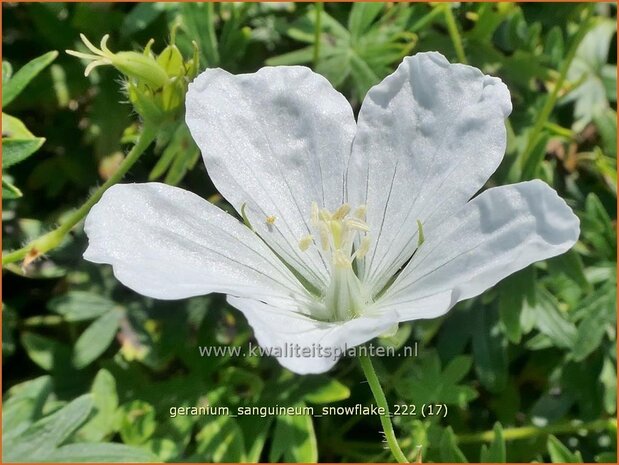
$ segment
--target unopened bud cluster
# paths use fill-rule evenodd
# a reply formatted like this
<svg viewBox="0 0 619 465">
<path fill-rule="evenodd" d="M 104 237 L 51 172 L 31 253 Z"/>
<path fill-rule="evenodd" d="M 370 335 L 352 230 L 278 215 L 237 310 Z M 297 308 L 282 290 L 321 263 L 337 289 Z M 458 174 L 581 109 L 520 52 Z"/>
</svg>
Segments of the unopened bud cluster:
<svg viewBox="0 0 619 465">
<path fill-rule="evenodd" d="M 126 92 L 137 113 L 147 122 L 158 126 L 167 120 L 174 119 L 178 110 L 182 108 L 189 82 L 197 75 L 199 68 L 199 56 L 197 46 L 194 41 L 194 49 L 193 56 L 186 62 L 179 49 L 174 43 L 174 31 L 170 42 L 157 57 L 151 50 L 154 39 L 150 40 L 142 53 L 131 51 L 112 52 L 107 46 L 109 35 L 104 35 L 100 43 L 100 48 L 95 47 L 82 33 L 80 36 L 85 46 L 89 49 L 90 53 L 67 50 L 68 54 L 90 61 L 85 70 L 86 77 L 96 67 L 110 64 L 126 76 Z"/>
</svg>

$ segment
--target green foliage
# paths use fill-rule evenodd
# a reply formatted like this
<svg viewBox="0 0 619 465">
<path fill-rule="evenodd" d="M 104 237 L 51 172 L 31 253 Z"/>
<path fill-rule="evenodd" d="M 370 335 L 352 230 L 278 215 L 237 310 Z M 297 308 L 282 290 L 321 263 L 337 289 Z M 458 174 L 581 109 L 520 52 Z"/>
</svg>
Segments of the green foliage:
<svg viewBox="0 0 619 465">
<path fill-rule="evenodd" d="M 4 113 L 3 111 L 2 116 L 2 198 L 7 199 L 15 199 L 22 196 L 21 191 L 8 180 L 4 170 L 25 160 L 36 152 L 45 143 L 45 138 L 34 136 L 19 119 Z M 24 90 L 29 83 L 58 56 L 58 52 L 51 51 L 28 62 L 14 74 L 10 63 L 3 61 L 2 66 L 2 96 L 3 110 Z"/>
<path fill-rule="evenodd" d="M 441 319 L 401 324 L 394 335 L 377 340 L 383 347 L 394 347 L 398 355 L 375 361 L 390 406 L 415 406 L 416 414 L 393 415 L 396 433 L 407 458 L 427 462 L 616 462 L 616 170 L 616 7 L 610 4 L 424 3 L 326 3 L 322 5 L 287 3 L 33 3 L 3 3 L 3 101 L 11 113 L 3 113 L 3 250 L 9 251 L 48 232 L 116 171 L 137 136 L 140 122 L 115 69 L 101 66 L 84 78 L 84 62 L 52 50 L 77 49 L 80 32 L 97 42 L 108 32 L 114 50 L 141 53 L 152 36 L 158 65 L 170 75 L 179 75 L 179 56 L 192 57 L 194 40 L 198 44 L 200 68 L 219 66 L 233 73 L 253 72 L 265 65 L 304 64 L 327 77 L 358 110 L 367 90 L 393 71 L 404 55 L 436 49 L 455 62 L 461 59 L 503 80 L 511 91 L 514 110 L 507 122 L 508 152 L 488 186 L 539 178 L 548 182 L 581 218 L 581 237 L 569 253 L 523 269 L 480 296 L 462 303 Z M 369 405 L 371 397 L 356 360 L 344 357 L 329 374 L 294 376 L 269 357 L 242 356 L 201 357 L 198 346 L 247 347 L 253 333 L 243 317 L 216 294 L 169 303 L 143 298 L 119 284 L 109 268 L 84 262 L 85 234 L 78 228 L 59 245 L 24 270 L 15 262 L 3 270 L 3 461 L 207 462 L 211 461 L 360 462 L 392 460 L 380 441 L 378 416 L 321 415 L 321 408 Z M 180 111 L 157 134 L 156 143 L 130 170 L 124 182 L 159 181 L 184 187 L 228 209 L 209 181 Z M 173 408 L 228 407 L 232 414 L 242 407 L 313 407 L 314 415 L 173 415 Z M 447 415 L 422 416 L 423 405 L 445 404 Z M 418 355 L 404 358 L 402 350 L 417 343 Z"/>
</svg>

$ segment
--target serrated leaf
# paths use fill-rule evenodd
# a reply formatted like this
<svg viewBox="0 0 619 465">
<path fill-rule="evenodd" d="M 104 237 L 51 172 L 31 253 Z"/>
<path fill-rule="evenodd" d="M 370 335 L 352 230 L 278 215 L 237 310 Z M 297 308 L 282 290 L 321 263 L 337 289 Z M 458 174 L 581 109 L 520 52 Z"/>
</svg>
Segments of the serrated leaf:
<svg viewBox="0 0 619 465">
<path fill-rule="evenodd" d="M 31 80 L 35 78 L 40 72 L 52 62 L 53 62 L 58 55 L 58 51 L 51 51 L 30 61 L 16 72 L 12 76 L 2 88 L 2 100 L 3 108 L 5 108 L 21 93 Z"/>
<path fill-rule="evenodd" d="M 74 346 L 72 361 L 75 368 L 81 369 L 87 366 L 99 357 L 109 346 L 113 340 L 118 328 L 121 312 L 117 311 L 111 311 L 104 314 L 92 323 L 79 337 Z"/>
</svg>

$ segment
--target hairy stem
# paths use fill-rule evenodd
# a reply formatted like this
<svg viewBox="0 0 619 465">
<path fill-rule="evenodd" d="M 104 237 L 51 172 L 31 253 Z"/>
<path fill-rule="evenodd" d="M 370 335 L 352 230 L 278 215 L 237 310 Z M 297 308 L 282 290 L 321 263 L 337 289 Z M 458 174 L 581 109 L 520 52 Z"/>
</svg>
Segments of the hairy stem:
<svg viewBox="0 0 619 465">
<path fill-rule="evenodd" d="M 28 259 L 32 260 L 45 253 L 59 246 L 66 234 L 82 220 L 99 200 L 106 190 L 121 180 L 126 173 L 135 163 L 156 137 L 156 129 L 145 124 L 140 134 L 137 141 L 121 164 L 116 172 L 102 185 L 76 210 L 62 223 L 55 229 L 33 240 L 23 247 L 14 251 L 2 255 L 2 266 L 12 263 Z"/>
<path fill-rule="evenodd" d="M 315 14 L 314 37 L 313 60 L 314 70 L 318 64 L 320 56 L 321 27 L 321 18 L 324 7 L 324 3 L 318 1 L 315 5 Z"/>
<path fill-rule="evenodd" d="M 580 431 L 589 431 L 616 430 L 617 426 L 617 419 L 599 419 L 588 423 L 576 422 L 570 422 L 542 427 L 529 426 L 509 428 L 503 429 L 503 435 L 506 440 L 514 440 L 532 437 L 554 434 L 559 434 L 576 433 Z M 492 442 L 494 439 L 494 431 L 490 430 L 485 432 L 457 435 L 457 442 L 460 444 L 482 442 Z"/>
<path fill-rule="evenodd" d="M 371 390 L 378 407 L 381 407 L 385 412 L 380 418 L 387 443 L 395 459 L 400 463 L 409 463 L 401 449 L 397 441 L 391 420 L 388 403 L 373 366 L 370 358 L 366 353 L 359 356 L 359 361 Z"/>
<path fill-rule="evenodd" d="M 443 9 L 446 23 L 448 31 L 454 47 L 458 60 L 462 63 L 467 64 L 467 59 L 464 50 L 461 36 L 458 29 L 452 10 L 450 3 L 445 3 L 438 7 Z"/>
</svg>

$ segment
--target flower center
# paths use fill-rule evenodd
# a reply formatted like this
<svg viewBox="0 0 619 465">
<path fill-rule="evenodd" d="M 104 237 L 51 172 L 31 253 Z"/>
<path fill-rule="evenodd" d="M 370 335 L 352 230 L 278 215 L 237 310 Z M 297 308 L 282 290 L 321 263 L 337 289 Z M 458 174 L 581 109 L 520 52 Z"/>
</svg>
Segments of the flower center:
<svg viewBox="0 0 619 465">
<path fill-rule="evenodd" d="M 326 209 L 320 209 L 314 201 L 311 207 L 311 222 L 315 230 L 315 235 L 310 234 L 300 238 L 299 247 L 303 252 L 311 246 L 318 247 L 324 258 L 330 261 L 331 271 L 331 280 L 323 295 L 320 304 L 311 313 L 318 319 L 330 321 L 342 321 L 358 317 L 370 301 L 363 289 L 360 281 L 355 272 L 355 266 L 368 253 L 370 242 L 368 234 L 369 228 L 365 221 L 366 209 L 363 205 L 357 208 L 351 213 L 351 206 L 345 203 L 332 212 Z"/>
</svg>

